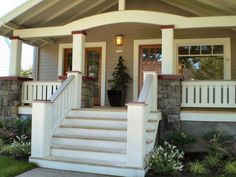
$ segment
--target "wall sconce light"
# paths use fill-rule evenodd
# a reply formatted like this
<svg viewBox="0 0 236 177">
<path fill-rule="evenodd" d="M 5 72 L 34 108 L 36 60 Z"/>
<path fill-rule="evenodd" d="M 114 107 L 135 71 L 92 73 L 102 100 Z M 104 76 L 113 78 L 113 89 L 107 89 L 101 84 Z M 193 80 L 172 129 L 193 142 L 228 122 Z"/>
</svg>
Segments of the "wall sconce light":
<svg viewBox="0 0 236 177">
<path fill-rule="evenodd" d="M 122 46 L 123 44 L 123 35 L 116 35 L 116 45 L 118 46 Z"/>
</svg>

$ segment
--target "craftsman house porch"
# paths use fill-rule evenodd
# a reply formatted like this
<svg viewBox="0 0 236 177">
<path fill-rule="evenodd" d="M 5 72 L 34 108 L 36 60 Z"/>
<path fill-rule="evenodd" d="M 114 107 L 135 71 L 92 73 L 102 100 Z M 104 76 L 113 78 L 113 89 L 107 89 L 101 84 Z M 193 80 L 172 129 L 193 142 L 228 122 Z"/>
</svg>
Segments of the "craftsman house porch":
<svg viewBox="0 0 236 177">
<path fill-rule="evenodd" d="M 3 95 L 20 93 L 13 105 L 4 103 L 2 109 L 9 110 L 10 114 L 32 115 L 32 150 L 30 161 L 35 162 L 41 167 L 123 176 L 144 176 L 148 169 L 144 161 L 145 157 L 154 147 L 158 140 L 158 135 L 164 137 L 168 134 L 181 131 L 190 132 L 198 135 L 210 129 L 224 128 L 232 134 L 236 134 L 236 72 L 235 68 L 236 58 L 236 36 L 235 31 L 236 23 L 235 16 L 196 17 L 177 9 L 175 15 L 168 12 L 174 9 L 166 5 L 166 12 L 153 11 L 151 6 L 144 10 L 126 9 L 126 4 L 133 3 L 120 0 L 115 2 L 104 0 L 100 0 L 92 6 L 90 0 L 76 1 L 68 7 L 72 9 L 69 13 L 78 13 L 77 9 L 73 10 L 72 6 L 80 8 L 82 14 L 85 6 L 92 9 L 97 5 L 94 15 L 87 7 L 88 15 L 80 14 L 79 18 L 70 19 L 64 10 L 55 13 L 47 19 L 43 14 L 27 25 L 29 18 L 25 13 L 31 16 L 36 8 L 40 12 L 56 4 L 63 9 L 65 1 L 50 1 L 37 2 L 33 0 L 28 3 L 29 9 L 17 15 L 13 16 L 11 20 L 4 19 L 4 29 L 7 36 L 9 29 L 5 29 L 14 22 L 21 24 L 26 23 L 27 28 L 13 28 L 11 61 L 10 76 L 0 78 L 6 83 L 3 88 L 9 88 Z M 108 82 L 111 78 L 119 56 L 123 56 L 127 71 L 132 78 L 132 82 L 128 88 L 125 108 L 110 108 L 106 92 L 110 87 Z M 33 81 L 19 77 L 20 67 L 22 42 L 30 43 L 36 46 L 35 64 Z M 62 17 L 50 23 L 46 21 L 52 19 L 60 12 Z M 123 45 L 117 45 L 116 36 L 122 37 Z M 142 4 L 143 7 L 146 1 L 137 1 L 134 5 Z M 12 108 L 18 107 L 18 112 Z M 101 11 L 106 4 L 106 9 Z"/>
</svg>

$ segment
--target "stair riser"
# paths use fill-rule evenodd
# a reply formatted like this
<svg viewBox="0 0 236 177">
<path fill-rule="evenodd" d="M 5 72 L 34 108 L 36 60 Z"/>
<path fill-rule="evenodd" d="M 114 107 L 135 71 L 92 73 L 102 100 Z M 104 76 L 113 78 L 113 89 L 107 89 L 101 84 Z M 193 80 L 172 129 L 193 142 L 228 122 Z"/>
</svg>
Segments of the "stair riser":
<svg viewBox="0 0 236 177">
<path fill-rule="evenodd" d="M 67 119 L 63 121 L 62 125 L 65 126 L 82 126 L 99 127 L 116 128 L 127 128 L 127 122 L 125 121 L 108 121 L 100 120 L 92 119 L 94 120 L 89 119 L 91 120 L 79 119 Z"/>
<path fill-rule="evenodd" d="M 110 111 L 112 112 L 98 111 L 80 111 L 72 110 L 72 112 L 71 110 L 67 116 L 70 117 L 80 117 L 97 118 L 110 118 L 108 119 L 115 118 L 113 119 L 120 118 L 127 119 L 127 112 L 116 112 Z"/>
<path fill-rule="evenodd" d="M 148 130 L 149 129 L 157 129 L 158 124 L 155 122 L 148 122 L 146 126 Z"/>
<path fill-rule="evenodd" d="M 53 156 L 57 156 L 73 158 L 79 158 L 95 160 L 105 160 L 119 162 L 126 162 L 126 154 L 122 154 L 108 153 L 100 152 L 84 151 L 74 150 L 60 149 L 56 149 L 52 148 L 51 151 L 51 155 Z"/>
<path fill-rule="evenodd" d="M 140 169 L 140 170 L 135 169 L 121 168 L 112 167 L 100 166 L 89 165 L 72 163 L 64 162 L 52 161 L 33 159 L 31 157 L 30 162 L 36 163 L 39 167 L 57 169 L 62 170 L 66 170 L 82 172 L 93 173 L 99 174 L 110 175 L 130 177 L 144 177 L 145 175 L 145 171 Z"/>
<path fill-rule="evenodd" d="M 126 150 L 126 142 L 107 141 L 97 140 L 88 140 L 78 139 L 60 138 L 56 138 L 54 137 L 51 142 L 51 144 L 62 145 L 80 146 L 94 147 L 101 148 L 113 148 L 117 149 Z"/>
<path fill-rule="evenodd" d="M 102 130 L 90 129 L 86 129 L 70 128 L 58 128 L 55 133 L 55 135 L 63 134 L 64 135 L 76 135 L 89 136 L 104 137 L 125 138 L 126 138 L 126 131 L 122 131 L 106 130 Z"/>
</svg>

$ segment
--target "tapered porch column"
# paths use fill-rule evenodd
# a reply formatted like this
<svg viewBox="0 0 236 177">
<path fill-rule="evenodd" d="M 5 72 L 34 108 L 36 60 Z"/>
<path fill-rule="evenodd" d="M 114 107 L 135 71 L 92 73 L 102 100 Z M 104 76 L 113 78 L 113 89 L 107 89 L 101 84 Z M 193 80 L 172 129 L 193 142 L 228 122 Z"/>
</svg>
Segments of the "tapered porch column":
<svg viewBox="0 0 236 177">
<path fill-rule="evenodd" d="M 20 76 L 21 68 L 21 61 L 22 45 L 22 40 L 19 39 L 19 37 L 13 36 L 11 39 L 11 50 L 10 55 L 9 72 L 9 76 Z"/>
<path fill-rule="evenodd" d="M 82 73 L 83 76 L 85 72 L 85 41 L 86 33 L 83 31 L 74 31 L 72 32 L 73 36 L 73 44 L 72 61 L 72 71 L 78 71 Z"/>
<path fill-rule="evenodd" d="M 176 74 L 175 62 L 174 55 L 174 25 L 164 25 L 166 26 L 161 26 L 162 34 L 162 59 L 163 57 L 162 64 L 162 74 Z"/>
</svg>

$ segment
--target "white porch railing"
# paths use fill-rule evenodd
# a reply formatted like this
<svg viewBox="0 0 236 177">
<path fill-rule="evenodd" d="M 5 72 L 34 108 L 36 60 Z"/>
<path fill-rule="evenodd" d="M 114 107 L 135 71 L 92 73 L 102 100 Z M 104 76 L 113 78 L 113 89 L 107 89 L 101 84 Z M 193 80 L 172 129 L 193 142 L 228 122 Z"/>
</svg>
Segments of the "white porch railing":
<svg viewBox="0 0 236 177">
<path fill-rule="evenodd" d="M 32 103 L 33 100 L 49 100 L 52 95 L 54 94 L 61 84 L 61 82 L 59 81 L 52 81 L 48 82 L 38 81 L 37 82 L 31 81 L 25 81 L 27 82 L 23 82 L 22 89 L 22 103 L 25 104 Z"/>
<path fill-rule="evenodd" d="M 138 102 L 131 103 L 127 104 L 128 108 L 128 112 L 127 135 L 127 166 L 139 168 L 144 168 L 144 161 L 146 149 L 146 133 L 147 121 L 150 114 L 150 111 L 156 111 L 157 109 L 157 74 L 154 72 L 144 72 L 144 83 L 139 97 Z"/>
<path fill-rule="evenodd" d="M 31 153 L 33 157 L 45 157 L 49 155 L 50 151 L 50 141 L 54 131 L 64 119 L 67 113 L 73 108 L 81 108 L 81 99 L 82 81 L 82 77 L 81 73 L 75 72 L 68 72 L 68 78 L 62 84 L 59 88 L 52 96 L 49 101 L 44 101 L 36 100 L 38 101 L 33 101 L 32 106 L 32 148 L 31 146 L 32 151 Z"/>
<path fill-rule="evenodd" d="M 236 81 L 183 81 L 182 84 L 182 107 L 206 107 L 225 108 L 236 108 Z"/>
</svg>

